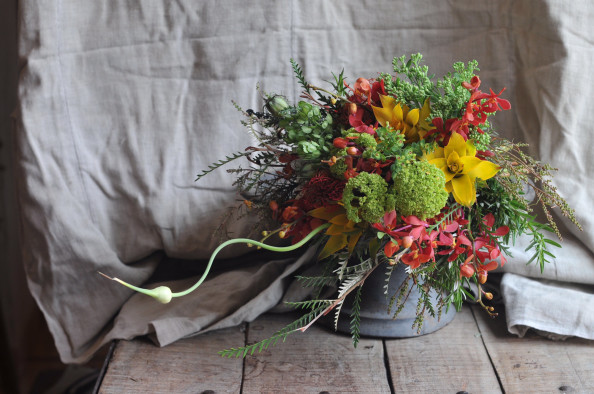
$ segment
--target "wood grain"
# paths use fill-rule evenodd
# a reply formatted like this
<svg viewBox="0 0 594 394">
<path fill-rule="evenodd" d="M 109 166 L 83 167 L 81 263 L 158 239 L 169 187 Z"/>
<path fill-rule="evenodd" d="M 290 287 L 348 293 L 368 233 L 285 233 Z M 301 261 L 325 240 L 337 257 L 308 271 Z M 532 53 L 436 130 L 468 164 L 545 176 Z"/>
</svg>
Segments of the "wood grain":
<svg viewBox="0 0 594 394">
<path fill-rule="evenodd" d="M 391 340 L 386 341 L 390 371 L 394 387 L 396 392 L 445 392 L 453 393 L 464 391 L 471 393 L 502 393 L 500 386 L 481 339 L 479 331 L 470 309 L 465 306 L 449 325 L 433 333 L 419 337 Z"/>
<path fill-rule="evenodd" d="M 120 341 L 110 362 L 99 392 L 104 394 L 113 393 L 200 393 L 204 392 L 229 393 L 240 393 L 243 363 L 242 359 L 223 359 L 216 353 L 220 350 L 244 344 L 245 336 L 242 327 L 235 327 L 184 339 L 162 348 L 157 347 L 146 339 L 136 339 L 132 341 Z"/>
<path fill-rule="evenodd" d="M 349 336 L 335 333 L 314 325 L 304 333 L 294 333 L 287 337 L 286 341 L 267 351 L 247 357 L 244 378 L 244 393 L 318 393 L 326 391 L 332 393 L 391 393 L 384 363 L 383 345 L 381 340 L 363 339 L 355 350 Z M 292 316 L 280 315 L 265 315 L 249 325 L 248 343 L 254 343 L 269 337 L 275 332 L 293 321 Z"/>
<path fill-rule="evenodd" d="M 507 332 L 504 315 L 494 321 L 489 319 L 477 308 L 475 312 L 476 319 L 483 336 L 485 344 L 505 390 L 510 393 L 521 392 L 531 392 L 538 393 L 542 392 L 557 393 L 567 392 L 584 393 L 594 393 L 594 341 L 577 338 L 571 338 L 565 341 L 553 341 L 538 335 L 529 333 L 526 337 L 520 338 Z"/>
</svg>

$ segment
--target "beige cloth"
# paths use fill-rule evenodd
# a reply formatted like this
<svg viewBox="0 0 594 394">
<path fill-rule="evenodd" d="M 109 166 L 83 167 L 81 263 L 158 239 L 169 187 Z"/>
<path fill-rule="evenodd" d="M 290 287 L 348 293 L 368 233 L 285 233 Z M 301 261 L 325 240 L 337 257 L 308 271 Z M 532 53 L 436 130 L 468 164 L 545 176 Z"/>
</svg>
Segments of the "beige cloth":
<svg viewBox="0 0 594 394">
<path fill-rule="evenodd" d="M 288 62 L 291 57 L 301 64 L 309 81 L 319 84 L 344 68 L 351 82 L 360 76 L 375 77 L 379 71 L 390 71 L 392 57 L 422 51 L 433 72 L 440 76 L 449 70 L 453 61 L 479 60 L 483 85 L 497 91 L 505 86 L 514 110 L 500 114 L 495 124 L 506 137 L 531 142 L 532 151 L 561 169 L 556 183 L 577 211 L 586 231 L 576 234 L 570 248 L 559 250 L 554 279 L 593 284 L 591 196 L 594 186 L 586 181 L 594 168 L 591 154 L 593 113 L 588 108 L 592 100 L 592 8 L 588 0 L 575 1 L 570 5 L 552 0 L 478 2 L 472 1 L 363 2 L 352 0 L 247 2 L 236 0 L 202 1 L 131 1 L 22 0 L 20 4 L 20 54 L 22 62 L 17 158 L 23 260 L 31 291 L 46 318 L 64 362 L 83 362 L 105 341 L 151 333 L 161 345 L 202 330 L 229 326 L 254 317 L 280 301 L 287 278 L 311 256 L 251 263 L 237 262 L 237 267 L 210 279 L 200 291 L 166 308 L 97 276 L 97 270 L 142 285 L 161 263 L 176 268 L 167 258 L 205 259 L 218 241 L 210 237 L 228 207 L 237 201 L 230 176 L 220 170 L 194 184 L 195 175 L 209 164 L 252 143 L 239 123 L 241 117 L 231 104 L 232 98 L 245 108 L 257 108 L 263 101 L 255 89 L 257 82 L 265 91 L 282 93 L 296 100 L 299 90 Z M 528 303 L 537 311 L 541 304 L 524 291 L 520 300 L 506 295 L 507 304 Z M 505 269 L 522 274 L 527 273 L 521 253 Z M 243 219 L 230 226 L 237 236 L 245 234 L 252 225 Z M 231 248 L 226 257 L 239 256 L 245 249 Z M 558 301 L 566 308 L 574 307 L 570 299 Z"/>
</svg>

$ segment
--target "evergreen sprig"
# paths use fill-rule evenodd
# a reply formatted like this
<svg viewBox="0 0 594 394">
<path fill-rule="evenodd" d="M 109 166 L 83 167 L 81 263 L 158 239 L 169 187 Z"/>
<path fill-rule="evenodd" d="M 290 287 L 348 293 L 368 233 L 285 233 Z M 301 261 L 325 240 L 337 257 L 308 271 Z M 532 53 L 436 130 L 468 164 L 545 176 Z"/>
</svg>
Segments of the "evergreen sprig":
<svg viewBox="0 0 594 394">
<path fill-rule="evenodd" d="M 329 285 L 336 283 L 337 279 L 333 274 L 332 276 L 296 276 L 296 278 L 300 283 L 304 287 L 321 287 Z"/>
<path fill-rule="evenodd" d="M 239 158 L 248 156 L 250 152 L 236 152 L 229 156 L 225 156 L 225 158 L 218 161 L 212 164 L 208 165 L 208 170 L 204 170 L 197 175 L 196 181 L 220 167 L 226 164 Z"/>
<path fill-rule="evenodd" d="M 308 94 L 311 94 L 311 89 L 310 85 L 305 79 L 302 68 L 299 65 L 294 59 L 290 59 L 290 61 L 293 71 L 303 90 L 305 92 Z"/>
<path fill-rule="evenodd" d="M 360 314 L 361 308 L 361 300 L 362 286 L 359 286 L 356 292 L 353 300 L 351 312 L 350 316 L 351 318 L 350 325 L 350 329 L 353 341 L 353 345 L 356 349 L 360 339 L 360 328 L 361 318 Z"/>
<path fill-rule="evenodd" d="M 308 324 L 322 312 L 326 309 L 326 305 L 321 305 L 283 328 L 275 333 L 270 337 L 256 343 L 237 348 L 231 348 L 217 352 L 220 356 L 228 358 L 234 357 L 236 358 L 240 357 L 245 358 L 248 354 L 253 355 L 256 351 L 261 352 L 267 349 L 271 346 L 275 346 L 280 339 L 284 342 L 287 336 L 297 331 L 302 327 Z"/>
</svg>

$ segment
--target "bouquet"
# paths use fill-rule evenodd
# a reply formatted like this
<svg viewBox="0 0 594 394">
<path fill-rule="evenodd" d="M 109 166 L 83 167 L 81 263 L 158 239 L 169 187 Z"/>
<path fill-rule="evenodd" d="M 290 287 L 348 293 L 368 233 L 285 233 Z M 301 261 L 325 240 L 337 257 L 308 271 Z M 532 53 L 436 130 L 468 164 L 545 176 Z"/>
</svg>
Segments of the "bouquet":
<svg viewBox="0 0 594 394">
<path fill-rule="evenodd" d="M 554 169 L 524 153 L 525 145 L 502 138 L 492 129 L 492 116 L 511 108 L 510 102 L 490 89 L 487 93 L 480 84 L 477 61 L 455 63 L 451 72 L 439 79 L 428 75 L 428 67 L 421 64 L 422 55 L 393 59 L 394 73 L 382 73 L 373 78 L 359 78 L 350 84 L 342 72 L 336 75 L 328 88 L 317 87 L 307 82 L 299 65 L 291 60 L 292 68 L 303 90 L 300 101 L 292 104 L 284 96 L 262 92 L 265 104 L 259 111 L 238 109 L 246 116 L 243 124 L 259 143 L 243 151 L 231 154 L 199 174 L 198 179 L 235 159 L 246 158 L 248 166 L 227 170 L 236 178 L 235 185 L 245 199 L 236 214 L 257 213 L 260 219 L 262 240 L 232 239 L 222 243 L 212 256 L 203 277 L 186 292 L 173 293 L 166 287 L 149 290 L 137 288 L 115 278 L 111 278 L 164 302 L 192 291 L 204 281 L 218 251 L 232 243 L 247 243 L 256 247 L 279 251 L 293 250 L 311 241 L 319 244 L 318 263 L 323 267 L 321 276 L 298 278 L 304 286 L 316 288 L 313 299 L 290 304 L 306 311 L 302 317 L 263 342 L 221 352 L 223 356 L 242 356 L 267 347 L 295 331 L 303 331 L 320 317 L 335 310 L 336 320 L 347 295 L 354 293 L 350 327 L 355 347 L 359 339 L 359 307 L 361 288 L 372 271 L 383 268 L 388 279 L 394 268 L 403 264 L 410 279 L 399 289 L 384 289 L 396 316 L 413 287 L 421 293 L 413 326 L 420 330 L 425 314 L 437 316 L 452 305 L 459 310 L 465 298 L 474 300 L 490 315 L 495 316 L 494 308 L 487 304 L 493 295 L 483 289 L 490 271 L 505 264 L 510 244 L 523 233 L 531 238 L 532 258 L 542 269 L 553 255 L 550 249 L 561 245 L 547 237 L 550 232 L 561 236 L 550 212 L 554 206 L 579 226 L 573 211 L 550 182 Z M 273 246 L 266 242 L 271 236 L 286 240 L 286 246 Z M 337 290 L 331 298 L 320 297 L 322 290 L 332 286 Z M 536 207 L 544 213 L 545 223 L 537 222 Z M 428 295 L 432 290 L 438 294 L 437 302 Z"/>
</svg>

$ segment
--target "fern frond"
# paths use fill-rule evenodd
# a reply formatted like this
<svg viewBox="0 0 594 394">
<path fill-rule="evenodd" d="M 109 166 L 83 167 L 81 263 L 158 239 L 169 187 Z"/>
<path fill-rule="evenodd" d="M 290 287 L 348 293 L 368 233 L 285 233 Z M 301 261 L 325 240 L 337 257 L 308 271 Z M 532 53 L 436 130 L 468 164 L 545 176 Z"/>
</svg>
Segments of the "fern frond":
<svg viewBox="0 0 594 394">
<path fill-rule="evenodd" d="M 241 157 L 245 157 L 245 156 L 249 155 L 249 152 L 236 152 L 229 156 L 226 156 L 225 159 L 222 159 L 208 166 L 208 170 L 204 170 L 199 174 L 198 174 L 196 179 L 194 180 L 197 181 L 206 175 L 220 167 L 228 163 Z"/>
<path fill-rule="evenodd" d="M 394 269 L 397 265 L 395 264 L 393 265 L 387 265 L 385 273 L 386 276 L 385 281 L 384 289 L 384 293 L 386 296 L 387 297 L 389 293 L 389 283 L 391 279 L 391 276 L 394 270 Z"/>
<path fill-rule="evenodd" d="M 362 286 L 359 286 L 355 295 L 352 306 L 351 315 L 350 329 L 353 341 L 353 345 L 356 349 L 358 343 L 360 339 L 360 324 L 361 320 L 360 313 L 361 306 L 360 305 L 361 300 Z"/>
<path fill-rule="evenodd" d="M 311 277 L 307 276 L 296 276 L 296 278 L 300 283 L 304 287 L 321 287 L 332 284 L 338 279 L 334 276 L 315 276 Z"/>
<path fill-rule="evenodd" d="M 305 78 L 303 74 L 303 71 L 296 61 L 293 59 L 289 59 L 296 77 L 304 90 L 304 92 L 310 93 L 310 87 L 309 83 L 305 80 Z"/>
<path fill-rule="evenodd" d="M 361 273 L 347 277 L 340 285 L 338 291 L 338 299 L 342 299 L 336 306 L 335 317 L 334 322 L 335 330 L 337 329 L 339 316 L 344 300 L 344 296 L 350 292 L 356 286 L 362 286 L 361 280 L 365 277 L 365 273 Z"/>
<path fill-rule="evenodd" d="M 283 328 L 275 333 L 270 337 L 259 342 L 249 345 L 237 348 L 231 348 L 217 352 L 220 356 L 229 358 L 234 357 L 240 357 L 245 358 L 248 354 L 253 355 L 256 351 L 261 352 L 271 346 L 275 346 L 280 338 L 284 342 L 288 335 L 297 331 L 302 327 L 306 325 L 310 322 L 326 309 L 326 306 L 321 306 L 311 311 Z"/>
<path fill-rule="evenodd" d="M 317 299 L 315 300 L 311 300 L 296 302 L 286 302 L 284 304 L 292 307 L 296 309 L 315 309 L 321 307 L 326 307 L 331 306 L 334 300 L 323 299 L 321 300 Z"/>
<path fill-rule="evenodd" d="M 347 267 L 348 261 L 349 263 L 348 257 L 344 258 L 340 258 L 338 264 L 339 262 L 339 267 L 333 271 L 336 275 L 338 280 L 342 281 L 345 274 L 345 271 Z"/>
<path fill-rule="evenodd" d="M 337 331 L 338 327 L 338 321 L 340 317 L 340 313 L 343 305 L 344 303 L 344 299 L 341 299 L 335 306 L 334 325 L 334 330 Z"/>
<path fill-rule="evenodd" d="M 369 258 L 357 265 L 346 267 L 341 267 L 342 271 L 341 273 L 343 277 L 344 276 L 357 275 L 365 273 L 371 269 L 375 266 L 375 262 L 370 258 Z"/>
</svg>

